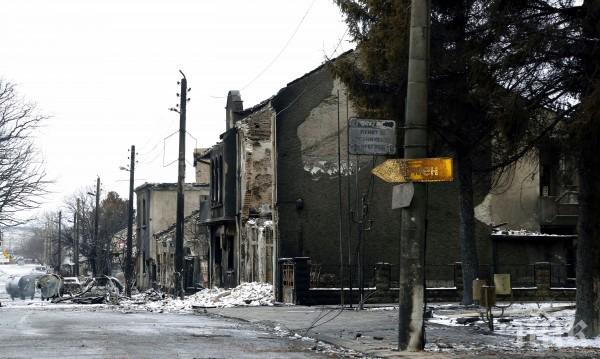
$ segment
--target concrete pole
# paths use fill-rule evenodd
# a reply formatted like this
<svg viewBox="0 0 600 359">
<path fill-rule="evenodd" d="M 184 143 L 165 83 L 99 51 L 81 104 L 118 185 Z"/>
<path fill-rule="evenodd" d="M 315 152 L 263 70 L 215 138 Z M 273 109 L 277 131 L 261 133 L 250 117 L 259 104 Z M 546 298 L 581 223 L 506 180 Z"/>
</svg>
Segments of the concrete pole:
<svg viewBox="0 0 600 359">
<path fill-rule="evenodd" d="M 80 209 L 80 200 L 81 199 L 77 198 L 76 207 L 76 212 L 74 216 L 75 229 L 74 246 L 74 274 L 77 278 L 80 274 L 79 261 L 79 245 L 80 221 L 79 217 Z"/>
<path fill-rule="evenodd" d="M 126 295 L 131 297 L 131 285 L 133 282 L 133 268 L 132 255 L 133 213 L 133 192 L 134 188 L 135 154 L 135 147 L 134 145 L 131 146 L 130 161 L 130 169 L 129 167 L 130 175 L 129 191 L 128 214 L 127 236 L 126 251 L 126 262 L 125 269 Z"/>
<path fill-rule="evenodd" d="M 180 117 L 179 140 L 178 174 L 177 191 L 176 217 L 175 250 L 175 289 L 174 294 L 184 300 L 184 263 L 183 240 L 184 218 L 184 191 L 185 169 L 185 147 L 186 125 L 187 82 L 185 75 L 180 71 L 182 78 L 180 83 L 181 87 L 180 96 Z"/>
<path fill-rule="evenodd" d="M 62 260 L 61 256 L 62 254 L 62 241 L 61 237 L 62 233 L 62 222 L 62 213 L 63 212 L 59 211 L 58 218 L 58 233 L 57 254 L 57 263 L 55 268 L 55 272 L 60 275 L 61 264 Z"/>
<path fill-rule="evenodd" d="M 99 223 L 99 213 L 100 183 L 100 179 L 101 178 L 97 177 L 96 191 L 95 196 L 95 212 L 94 235 L 94 264 L 93 273 L 94 277 L 98 276 L 99 272 L 98 273 L 99 262 L 98 258 L 99 256 L 100 248 L 98 235 Z"/>
<path fill-rule="evenodd" d="M 398 349 L 402 351 L 418 351 L 423 350 L 425 345 L 423 315 L 424 311 L 425 279 L 424 272 L 427 193 L 425 183 L 414 183 L 414 196 L 410 206 L 402 210 L 402 224 L 400 243 L 399 310 Z M 411 14 L 409 60 L 405 123 L 404 158 L 423 158 L 427 156 L 427 107 L 430 4 L 430 0 L 411 0 Z"/>
</svg>

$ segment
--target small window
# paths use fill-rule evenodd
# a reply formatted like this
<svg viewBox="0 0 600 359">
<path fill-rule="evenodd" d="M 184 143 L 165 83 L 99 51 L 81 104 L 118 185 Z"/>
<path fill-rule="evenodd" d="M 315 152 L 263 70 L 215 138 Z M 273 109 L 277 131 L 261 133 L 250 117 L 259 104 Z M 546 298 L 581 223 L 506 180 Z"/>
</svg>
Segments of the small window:
<svg viewBox="0 0 600 359">
<path fill-rule="evenodd" d="M 223 200 L 223 186 L 224 182 L 223 177 L 223 160 L 222 156 L 218 156 L 211 160 L 211 176 L 210 187 L 211 195 L 210 195 L 213 206 L 221 205 Z"/>
<path fill-rule="evenodd" d="M 218 202 L 221 203 L 223 202 L 223 190 L 222 186 L 224 181 L 223 180 L 223 160 L 222 156 L 219 156 L 219 164 L 218 168 L 219 172 L 218 174 L 219 182 L 219 188 L 218 193 L 219 197 L 218 198 Z"/>
<path fill-rule="evenodd" d="M 144 199 L 142 199 L 142 226 L 144 226 L 144 228 L 147 224 L 147 219 L 146 204 L 146 200 Z"/>
</svg>

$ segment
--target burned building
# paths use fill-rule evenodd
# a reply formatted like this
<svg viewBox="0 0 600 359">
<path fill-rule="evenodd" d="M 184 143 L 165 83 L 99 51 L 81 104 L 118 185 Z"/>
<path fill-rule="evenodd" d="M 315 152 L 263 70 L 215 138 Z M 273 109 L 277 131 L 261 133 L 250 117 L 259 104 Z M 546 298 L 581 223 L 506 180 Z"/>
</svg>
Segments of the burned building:
<svg viewBox="0 0 600 359">
<path fill-rule="evenodd" d="M 285 282 L 282 265 L 289 259 L 300 258 L 309 262 L 311 287 L 359 286 L 361 272 L 367 287 L 374 286 L 376 263 L 390 263 L 392 286 L 398 277 L 400 211 L 391 209 L 392 187 L 371 175 L 371 170 L 391 156 L 350 155 L 348 151 L 348 120 L 358 115 L 343 84 L 333 74 L 327 63 L 289 83 L 275 95 L 253 107 L 244 108 L 240 91 L 230 91 L 227 98 L 226 129 L 219 142 L 198 158 L 210 164 L 210 201 L 201 208 L 200 222 L 209 227 L 210 247 L 210 283 L 214 286 L 231 286 L 248 281 L 260 281 L 272 283 L 279 287 Z M 564 201 L 558 188 L 551 193 L 544 189 L 547 167 L 546 150 L 536 150 L 517 164 L 502 190 L 493 185 L 500 180 L 490 173 L 475 173 L 474 201 L 476 206 L 475 232 L 482 276 L 499 269 L 517 274 L 543 258 L 565 265 L 570 261 L 557 252 L 561 246 L 547 245 L 545 257 L 534 248 L 530 256 L 518 257 L 519 263 L 510 263 L 504 256 L 519 245 L 494 243 L 493 230 L 503 222 L 511 228 L 521 227 L 532 232 L 570 231 L 556 221 L 573 223 L 574 217 L 564 217 L 562 212 L 576 210 L 570 205 L 556 205 L 554 214 L 549 217 L 541 212 L 545 201 Z M 456 262 L 460 262 L 458 186 L 455 181 L 428 185 L 428 215 L 426 265 L 428 287 L 452 287 L 457 281 Z M 482 152 L 477 164 L 490 163 L 489 155 Z"/>
<path fill-rule="evenodd" d="M 176 219 L 177 185 L 173 183 L 145 183 L 135 189 L 137 200 L 136 233 L 138 251 L 136 261 L 136 282 L 139 290 L 146 289 L 157 283 L 158 268 L 157 243 L 153 235 L 166 229 L 174 223 Z M 188 216 L 199 209 L 201 196 L 207 196 L 209 191 L 208 184 L 188 184 L 184 184 L 184 215 Z"/>
<path fill-rule="evenodd" d="M 191 292 L 208 286 L 208 261 L 209 255 L 208 234 L 205 226 L 199 225 L 199 208 L 184 218 L 183 242 L 184 254 L 184 290 Z M 175 288 L 175 263 L 174 259 L 175 253 L 175 223 L 168 228 L 153 235 L 156 242 L 157 264 L 157 280 L 159 288 L 164 292 L 173 293 Z"/>
<path fill-rule="evenodd" d="M 211 286 L 224 287 L 232 287 L 238 283 L 237 274 L 238 267 L 236 261 L 238 240 L 236 242 L 236 203 L 237 199 L 236 182 L 237 161 L 236 157 L 237 151 L 237 131 L 234 124 L 239 117 L 236 112 L 242 109 L 242 102 L 239 94 L 231 93 L 228 98 L 226 118 L 226 130 L 221 136 L 221 141 L 207 151 L 201 156 L 196 157 L 195 161 L 207 161 L 210 165 L 210 188 L 208 200 L 201 203 L 200 212 L 200 223 L 208 228 L 210 252 L 209 281 Z"/>
</svg>

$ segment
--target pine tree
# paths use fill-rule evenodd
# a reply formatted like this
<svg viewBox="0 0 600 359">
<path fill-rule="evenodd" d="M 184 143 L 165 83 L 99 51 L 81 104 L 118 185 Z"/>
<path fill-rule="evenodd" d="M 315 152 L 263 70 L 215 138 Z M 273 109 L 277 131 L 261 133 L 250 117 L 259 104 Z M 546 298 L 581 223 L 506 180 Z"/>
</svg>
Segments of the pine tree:
<svg viewBox="0 0 600 359">
<path fill-rule="evenodd" d="M 438 154 L 450 154 L 455 158 L 459 188 L 460 225 L 459 236 L 463 276 L 463 304 L 472 304 L 472 280 L 479 276 L 479 262 L 475 234 L 474 199 L 474 175 L 489 183 L 489 171 L 501 169 L 512 164 L 531 148 L 532 139 L 539 132 L 540 104 L 522 99 L 521 94 L 501 86 L 494 74 L 493 53 L 498 39 L 489 22 L 490 8 L 483 1 L 432 1 L 430 57 L 429 129 L 433 139 L 431 146 Z M 350 33 L 357 44 L 357 55 L 353 58 L 339 60 L 335 68 L 336 73 L 348 87 L 352 98 L 364 115 L 399 119 L 400 126 L 403 122 L 406 86 L 410 1 L 335 0 L 346 17 Z"/>
<path fill-rule="evenodd" d="M 491 10 L 496 14 L 494 30 L 501 34 L 503 40 L 498 46 L 496 62 L 498 71 L 506 76 L 519 73 L 524 81 L 535 86 L 524 87 L 519 85 L 529 98 L 547 98 L 547 107 L 555 109 L 565 134 L 563 138 L 577 160 L 579 188 L 579 211 L 577 248 L 576 252 L 577 306 L 574 333 L 583 328 L 582 333 L 589 337 L 600 336 L 600 244 L 600 162 L 600 158 L 596 153 L 600 145 L 600 0 L 575 1 L 569 0 L 531 0 L 527 1 L 499 0 L 492 2 Z"/>
</svg>

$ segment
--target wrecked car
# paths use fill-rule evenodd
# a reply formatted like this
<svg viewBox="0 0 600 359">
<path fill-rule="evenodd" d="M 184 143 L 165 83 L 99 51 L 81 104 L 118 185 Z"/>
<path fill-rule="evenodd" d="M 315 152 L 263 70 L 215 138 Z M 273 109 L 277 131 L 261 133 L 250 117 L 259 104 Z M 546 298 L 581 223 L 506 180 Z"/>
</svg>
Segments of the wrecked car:
<svg viewBox="0 0 600 359">
<path fill-rule="evenodd" d="M 65 294 L 68 294 L 73 295 L 78 293 L 81 292 L 82 287 L 80 282 L 78 278 L 76 277 L 64 277 L 63 280 L 63 290 Z"/>
<path fill-rule="evenodd" d="M 19 282 L 19 277 L 11 276 L 13 277 L 9 277 L 9 279 L 5 286 L 6 291 L 9 296 L 10 296 L 13 301 L 15 298 L 20 296 L 20 292 L 18 284 Z"/>
<path fill-rule="evenodd" d="M 18 294 L 23 301 L 27 297 L 34 299 L 36 287 L 36 281 L 42 276 L 38 274 L 33 274 L 29 275 L 22 276 L 19 280 L 18 285 L 20 293 Z"/>
<path fill-rule="evenodd" d="M 12 300 L 18 297 L 23 300 L 27 298 L 33 299 L 35 295 L 36 282 L 40 275 L 34 274 L 30 275 L 25 275 L 20 277 L 16 276 L 11 276 L 5 286 L 7 294 L 9 294 Z"/>
<path fill-rule="evenodd" d="M 74 302 L 84 304 L 89 304 L 102 303 L 106 301 L 117 300 L 120 294 L 124 291 L 124 287 L 117 278 L 109 276 L 101 276 L 88 279 L 84 285 L 84 288 L 79 296 L 71 300 Z"/>
<path fill-rule="evenodd" d="M 40 277 L 37 282 L 37 288 L 41 289 L 41 300 L 47 300 L 61 297 L 63 292 L 63 278 L 58 275 L 54 274 L 47 274 Z"/>
</svg>

